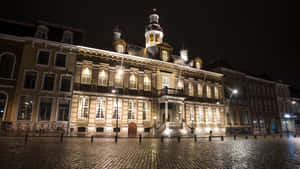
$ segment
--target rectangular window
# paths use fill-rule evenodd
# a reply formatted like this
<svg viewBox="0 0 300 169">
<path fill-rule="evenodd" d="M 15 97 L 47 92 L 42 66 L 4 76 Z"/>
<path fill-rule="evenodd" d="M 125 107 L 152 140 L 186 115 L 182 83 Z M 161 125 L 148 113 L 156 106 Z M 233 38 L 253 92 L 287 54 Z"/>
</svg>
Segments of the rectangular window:
<svg viewBox="0 0 300 169">
<path fill-rule="evenodd" d="M 91 83 L 92 71 L 90 68 L 86 67 L 82 69 L 81 78 L 81 83 L 90 84 Z"/>
<path fill-rule="evenodd" d="M 208 122 L 212 122 L 213 120 L 211 119 L 213 119 L 212 115 L 212 111 L 211 107 L 208 107 L 207 112 L 207 118 Z"/>
<path fill-rule="evenodd" d="M 121 120 L 122 106 L 122 100 L 120 99 L 118 99 L 118 105 L 116 100 L 115 98 L 113 106 L 113 117 L 111 118 L 116 119 L 117 119 L 117 115 L 119 120 L 120 118 Z"/>
<path fill-rule="evenodd" d="M 147 76 L 149 75 L 145 75 L 144 78 L 144 90 L 151 90 L 151 81 L 149 77 Z"/>
<path fill-rule="evenodd" d="M 193 84 L 190 82 L 188 85 L 188 91 L 189 89 L 188 93 L 189 91 L 189 96 L 194 96 L 194 91 Z"/>
<path fill-rule="evenodd" d="M 192 106 L 190 106 L 190 112 L 189 110 L 190 114 L 190 120 L 193 121 L 194 119 L 194 107 Z"/>
<path fill-rule="evenodd" d="M 134 112 L 135 106 L 135 105 L 134 101 L 129 101 L 128 112 L 128 119 L 132 120 L 135 119 L 135 114 L 134 116 L 135 110 Z"/>
<path fill-rule="evenodd" d="M 216 111 L 215 117 L 217 122 L 218 122 L 222 121 L 220 119 L 220 112 L 218 107 L 217 106 Z"/>
<path fill-rule="evenodd" d="M 219 91 L 217 86 L 215 86 L 214 89 L 215 98 L 218 99 L 219 97 Z"/>
<path fill-rule="evenodd" d="M 203 95 L 203 89 L 202 84 L 198 83 L 197 86 L 197 92 L 199 97 L 202 97 Z"/>
<path fill-rule="evenodd" d="M 210 98 L 211 98 L 211 87 L 207 85 L 206 88 L 207 97 Z"/>
<path fill-rule="evenodd" d="M 142 111 L 143 115 L 143 120 L 147 120 L 147 114 L 148 106 L 147 102 L 143 102 L 143 107 Z"/>
<path fill-rule="evenodd" d="M 34 89 L 35 87 L 37 75 L 37 72 L 30 71 L 26 71 L 28 72 L 25 72 L 24 87 L 24 88 L 29 89 Z"/>
<path fill-rule="evenodd" d="M 21 96 L 20 98 L 19 105 L 18 109 L 17 120 L 31 120 L 32 109 L 33 101 L 33 97 L 31 96 Z"/>
<path fill-rule="evenodd" d="M 96 130 L 96 132 L 104 132 L 104 128 L 102 127 L 97 127 Z"/>
<path fill-rule="evenodd" d="M 70 92 L 71 90 L 72 76 L 62 75 L 61 78 L 61 82 L 60 91 L 66 92 Z"/>
<path fill-rule="evenodd" d="M 62 68 L 66 67 L 66 54 L 60 53 L 56 53 L 55 60 L 55 66 L 58 67 L 64 67 Z"/>
<path fill-rule="evenodd" d="M 41 89 L 49 91 L 53 91 L 54 87 L 55 79 L 56 75 L 52 73 L 48 73 L 44 74 L 43 84 L 43 88 Z"/>
<path fill-rule="evenodd" d="M 202 121 L 203 123 L 204 119 L 203 106 L 199 106 L 198 108 L 199 114 L 198 112 L 199 115 L 199 119 L 201 123 Z"/>
<path fill-rule="evenodd" d="M 136 77 L 134 74 L 131 74 L 130 77 L 129 81 L 130 80 L 129 88 L 134 89 L 136 89 L 137 88 Z"/>
<path fill-rule="evenodd" d="M 166 88 L 165 87 L 169 88 L 170 80 L 171 79 L 167 76 L 162 76 L 162 88 Z"/>
<path fill-rule="evenodd" d="M 61 121 L 69 121 L 69 117 L 70 105 L 70 100 L 66 100 L 60 99 L 58 103 L 58 119 L 56 120 Z"/>
<path fill-rule="evenodd" d="M 41 65 L 45 65 L 48 66 L 49 62 L 50 52 L 48 51 L 44 51 L 42 50 L 38 52 L 38 55 L 37 64 Z"/>
<path fill-rule="evenodd" d="M 49 121 L 51 116 L 52 102 L 52 98 L 46 98 L 42 97 L 40 98 L 39 111 L 39 121 Z"/>
<path fill-rule="evenodd" d="M 101 70 L 99 73 L 98 85 L 101 86 L 107 86 L 107 82 L 108 76 L 106 71 L 105 70 Z"/>
<path fill-rule="evenodd" d="M 96 115 L 96 120 L 102 120 L 104 119 L 105 111 L 106 102 L 105 98 L 99 97 L 97 99 Z"/>
<path fill-rule="evenodd" d="M 246 110 L 245 115 L 245 123 L 247 126 L 249 122 L 248 121 L 248 112 Z"/>
<path fill-rule="evenodd" d="M 79 100 L 78 115 L 78 119 L 81 120 L 86 120 L 88 119 L 89 107 L 89 98 L 87 97 L 80 97 Z"/>
</svg>

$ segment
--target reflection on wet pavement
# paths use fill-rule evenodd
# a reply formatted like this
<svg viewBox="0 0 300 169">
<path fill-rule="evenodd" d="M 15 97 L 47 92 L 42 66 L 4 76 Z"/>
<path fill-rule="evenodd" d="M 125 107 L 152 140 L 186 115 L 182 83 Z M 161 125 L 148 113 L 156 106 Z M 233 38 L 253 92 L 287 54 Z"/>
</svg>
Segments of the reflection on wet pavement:
<svg viewBox="0 0 300 169">
<path fill-rule="evenodd" d="M 157 139 L 144 139 L 140 145 L 137 139 L 119 139 L 118 144 L 115 144 L 113 139 L 107 138 L 95 138 L 92 145 L 89 138 L 64 138 L 63 143 L 60 143 L 59 138 L 37 138 L 29 138 L 28 144 L 24 145 L 24 138 L 0 137 L 0 168 L 28 168 L 32 169 L 49 168 L 107 168 L 111 169 L 118 168 L 135 168 L 139 169 L 152 168 L 172 169 L 181 168 L 191 169 L 195 168 L 279 168 L 300 168 L 300 138 L 278 138 L 268 137 L 264 139 L 262 137 L 255 140 L 253 138 L 246 140 L 242 138 L 235 140 L 226 137 L 223 142 L 218 139 L 214 139 L 211 143 L 206 139 L 200 139 L 196 142 L 192 139 L 182 139 L 179 144 L 176 139 L 167 139 L 162 143 Z"/>
</svg>

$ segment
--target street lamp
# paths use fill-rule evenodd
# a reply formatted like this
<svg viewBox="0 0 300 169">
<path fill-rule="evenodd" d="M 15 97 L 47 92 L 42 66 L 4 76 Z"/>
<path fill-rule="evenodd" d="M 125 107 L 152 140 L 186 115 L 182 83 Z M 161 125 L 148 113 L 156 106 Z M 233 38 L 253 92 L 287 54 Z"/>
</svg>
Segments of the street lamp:
<svg viewBox="0 0 300 169">
<path fill-rule="evenodd" d="M 237 89 L 233 89 L 232 91 L 231 89 L 231 93 L 229 99 L 228 108 L 227 112 L 228 110 L 227 114 L 231 115 L 229 114 L 230 112 L 229 108 L 230 110 L 230 106 L 231 100 L 233 95 L 237 95 L 238 94 L 238 90 Z M 230 123 L 230 134 L 232 134 L 231 129 L 232 126 L 231 119 L 229 125 Z"/>
<path fill-rule="evenodd" d="M 116 95 L 116 111 L 115 109 L 116 113 L 116 130 L 115 133 L 116 131 L 115 140 L 116 144 L 118 140 L 118 95 Z M 117 92 L 117 90 L 113 89 L 112 92 L 114 94 L 118 93 Z"/>
</svg>

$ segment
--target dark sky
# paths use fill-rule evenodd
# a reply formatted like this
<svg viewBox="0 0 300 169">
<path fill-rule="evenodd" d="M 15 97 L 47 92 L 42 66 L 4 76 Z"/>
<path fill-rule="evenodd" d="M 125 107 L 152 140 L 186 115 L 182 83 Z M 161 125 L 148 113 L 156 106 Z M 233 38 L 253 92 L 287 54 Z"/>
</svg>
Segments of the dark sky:
<svg viewBox="0 0 300 169">
<path fill-rule="evenodd" d="M 290 1 L 279 1 L 275 0 L 271 1 L 251 1 L 229 0 L 220 1 L 214 0 L 199 0 L 195 3 L 188 2 L 184 3 L 178 3 L 175 1 L 137 1 L 140 2 L 110 0 L 109 3 L 105 3 L 101 0 L 94 1 L 90 0 L 81 1 L 69 0 L 55 0 L 49 1 L 43 0 L 29 1 L 11 0 L 6 2 L 6 5 L 1 5 L 0 17 L 21 20 L 28 20 L 32 18 L 38 19 L 83 29 L 86 33 L 86 41 L 90 46 L 98 48 L 107 48 L 110 46 L 112 37 L 112 30 L 116 24 L 125 32 L 123 37 L 128 42 L 144 46 L 144 31 L 152 8 L 157 8 L 160 15 L 160 23 L 165 31 L 165 40 L 174 47 L 176 54 L 183 43 L 188 48 L 190 53 L 193 57 L 198 56 L 204 59 L 204 64 L 210 60 L 218 58 L 226 59 L 232 66 L 240 70 L 244 70 L 257 74 L 268 73 L 273 79 L 282 80 L 289 84 L 295 85 L 300 89 L 300 71 L 298 59 L 300 55 L 300 47 L 299 4 L 295 4 Z"/>
</svg>

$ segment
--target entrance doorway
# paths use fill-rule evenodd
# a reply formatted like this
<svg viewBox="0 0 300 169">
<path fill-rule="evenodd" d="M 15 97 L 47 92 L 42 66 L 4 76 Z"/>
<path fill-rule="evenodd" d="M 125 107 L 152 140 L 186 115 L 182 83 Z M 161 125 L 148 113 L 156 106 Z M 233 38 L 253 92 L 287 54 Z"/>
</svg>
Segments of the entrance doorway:
<svg viewBox="0 0 300 169">
<path fill-rule="evenodd" d="M 137 133 L 137 127 L 135 123 L 130 123 L 128 126 L 128 137 L 136 137 Z"/>
</svg>

